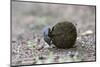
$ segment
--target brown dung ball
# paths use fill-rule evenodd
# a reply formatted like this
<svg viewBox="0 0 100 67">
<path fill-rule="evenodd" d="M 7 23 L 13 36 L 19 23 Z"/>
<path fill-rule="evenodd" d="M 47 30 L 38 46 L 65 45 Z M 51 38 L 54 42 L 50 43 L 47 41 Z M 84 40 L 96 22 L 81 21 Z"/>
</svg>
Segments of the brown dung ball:
<svg viewBox="0 0 100 67">
<path fill-rule="evenodd" d="M 73 46 L 75 43 L 77 36 L 77 32 L 76 28 L 71 22 L 65 21 L 63 22 L 61 22 L 57 23 L 54 27 L 53 25 L 52 32 L 52 43 L 58 48 L 63 48 L 61 49 L 69 48 L 73 47 Z"/>
</svg>

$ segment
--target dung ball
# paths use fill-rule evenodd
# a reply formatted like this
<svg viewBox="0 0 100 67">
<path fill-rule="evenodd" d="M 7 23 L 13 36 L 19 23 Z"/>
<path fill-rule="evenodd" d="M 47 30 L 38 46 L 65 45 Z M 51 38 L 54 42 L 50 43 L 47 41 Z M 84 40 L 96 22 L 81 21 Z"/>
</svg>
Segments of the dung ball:
<svg viewBox="0 0 100 67">
<path fill-rule="evenodd" d="M 75 25 L 70 22 L 66 21 L 62 22 L 60 22 L 53 26 L 51 35 L 53 36 L 51 36 L 52 42 L 57 48 L 63 48 L 61 49 L 69 48 L 73 47 L 73 46 L 75 43 L 77 36 L 77 31 L 75 26 L 73 26 Z"/>
</svg>

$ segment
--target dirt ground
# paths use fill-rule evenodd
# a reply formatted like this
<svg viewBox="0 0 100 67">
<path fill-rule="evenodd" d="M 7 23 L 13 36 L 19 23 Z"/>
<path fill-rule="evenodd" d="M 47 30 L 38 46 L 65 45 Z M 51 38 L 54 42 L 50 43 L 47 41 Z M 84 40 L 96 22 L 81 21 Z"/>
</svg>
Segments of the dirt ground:
<svg viewBox="0 0 100 67">
<path fill-rule="evenodd" d="M 72 62 L 89 61 L 95 61 L 96 55 L 95 51 L 96 53 L 95 47 L 96 49 L 96 45 L 95 22 L 95 6 L 91 6 L 73 5 L 55 4 L 37 3 L 25 2 L 21 2 L 13 1 L 12 4 L 12 31 L 11 50 L 11 59 L 12 65 L 19 65 L 42 64 L 55 63 Z M 46 43 L 43 38 L 43 28 L 47 26 L 52 27 L 57 23 L 61 21 L 66 21 L 66 20 L 71 22 L 76 26 L 77 30 L 77 39 L 75 45 L 75 47 L 68 49 L 63 49 L 53 48 Z"/>
</svg>

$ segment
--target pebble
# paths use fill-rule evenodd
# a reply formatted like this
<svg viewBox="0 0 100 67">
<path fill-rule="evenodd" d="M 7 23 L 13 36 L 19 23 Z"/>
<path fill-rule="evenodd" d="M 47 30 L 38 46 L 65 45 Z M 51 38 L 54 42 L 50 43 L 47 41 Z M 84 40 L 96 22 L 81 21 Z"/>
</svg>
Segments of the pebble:
<svg viewBox="0 0 100 67">
<path fill-rule="evenodd" d="M 80 34 L 80 35 L 85 36 L 83 35 L 88 35 L 93 34 L 93 31 L 91 30 L 87 30 L 89 31 L 86 31 Z"/>
</svg>

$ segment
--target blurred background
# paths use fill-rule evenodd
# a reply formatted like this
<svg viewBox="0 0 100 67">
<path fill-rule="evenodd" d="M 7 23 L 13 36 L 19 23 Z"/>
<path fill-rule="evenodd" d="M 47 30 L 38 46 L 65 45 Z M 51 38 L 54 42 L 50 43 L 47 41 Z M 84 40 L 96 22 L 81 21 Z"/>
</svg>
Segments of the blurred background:
<svg viewBox="0 0 100 67">
<path fill-rule="evenodd" d="M 52 4 L 51 3 L 20 2 L 20 1 L 12 1 L 12 7 L 11 7 L 12 9 L 11 10 L 12 15 L 11 18 L 12 20 L 11 20 L 12 26 L 12 63 L 13 65 L 23 65 L 23 64 L 43 64 L 43 63 L 74 62 L 74 61 L 94 61 L 95 60 L 95 24 L 96 22 L 95 21 L 96 19 L 95 19 L 95 10 L 96 9 L 95 6 L 86 6 L 86 5 L 54 4 L 52 3 Z M 49 26 L 49 27 L 53 27 L 55 24 L 62 21 L 69 21 L 72 22 L 76 27 L 77 28 L 77 34 L 78 34 L 77 42 L 75 43 L 80 46 L 79 47 L 77 47 L 81 49 L 82 47 L 80 45 L 83 45 L 84 46 L 85 45 L 86 47 L 84 49 L 82 49 L 82 52 L 79 53 L 78 51 L 81 51 L 77 49 L 76 52 L 73 52 L 73 51 L 75 51 L 75 50 L 72 49 L 72 50 L 60 50 L 61 51 L 61 53 L 58 53 L 59 52 L 59 50 L 52 50 L 52 51 L 50 51 L 50 53 L 49 53 L 48 49 L 43 49 L 41 47 L 43 47 L 44 48 L 45 45 L 45 48 L 48 47 L 47 44 L 44 42 L 44 40 L 43 40 L 43 28 Z M 73 59 L 68 56 L 67 56 L 68 54 L 72 54 L 75 55 L 75 56 L 78 55 L 78 58 L 77 57 Z M 42 59 L 45 59 L 45 61 L 41 61 L 39 60 L 39 57 L 40 57 L 41 60 L 41 57 L 40 57 L 42 54 L 44 54 L 43 56 Z M 45 54 L 44 53 L 47 53 L 46 55 L 46 58 L 48 58 L 48 57 L 52 59 L 47 60 L 47 59 L 43 58 Z M 48 53 L 50 54 L 50 57 L 49 56 L 47 57 Z M 39 56 L 38 59 L 34 59 L 34 58 L 37 58 L 37 56 Z M 86 34 L 86 36 L 83 37 L 83 35 L 85 35 Z M 44 52 L 44 53 L 41 53 L 41 50 L 42 50 L 42 52 Z M 40 53 L 41 55 L 36 55 Z M 58 61 L 57 59 L 62 59 Z M 87 36 L 88 33 L 90 36 Z M 89 51 L 90 50 L 90 53 L 86 51 Z M 90 53 L 93 53 L 93 55 L 90 54 Z M 51 58 L 51 57 L 54 57 L 54 58 Z M 52 60 L 55 60 L 55 61 L 52 61 Z M 89 46 L 89 48 L 87 46 Z M 27 49 L 25 49 L 26 47 Z M 86 50 L 88 48 L 88 50 Z M 62 56 L 64 57 L 62 58 Z M 39 46 L 40 43 L 40 46 Z M 92 48 L 91 45 L 92 45 Z M 33 46 L 34 46 L 34 49 Z M 38 46 L 38 47 L 35 47 Z M 81 57 L 84 56 L 84 57 Z M 56 58 L 56 59 L 53 59 Z M 64 60 L 67 59 L 67 60 Z M 62 53 L 63 52 L 63 54 Z"/>
<path fill-rule="evenodd" d="M 39 31 L 42 32 L 42 29 L 47 26 L 51 26 L 51 27 L 57 23 L 62 21 L 66 21 L 66 20 L 71 22 L 75 24 L 76 26 L 77 24 L 78 34 L 80 30 L 80 32 L 82 32 L 87 31 L 85 30 L 90 29 L 94 31 L 95 31 L 95 7 L 93 6 L 87 6 L 73 5 L 69 5 L 55 4 L 39 3 L 22 2 L 17 2 L 15 1 L 13 2 L 12 3 L 12 36 L 16 38 L 16 36 L 21 35 L 19 34 L 24 34 L 26 33 Z"/>
</svg>

